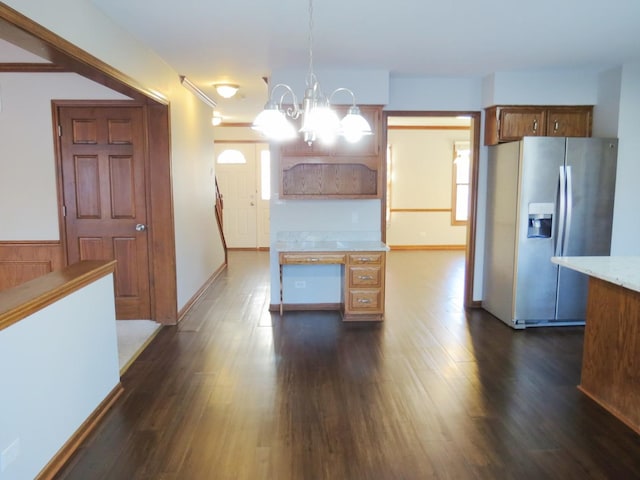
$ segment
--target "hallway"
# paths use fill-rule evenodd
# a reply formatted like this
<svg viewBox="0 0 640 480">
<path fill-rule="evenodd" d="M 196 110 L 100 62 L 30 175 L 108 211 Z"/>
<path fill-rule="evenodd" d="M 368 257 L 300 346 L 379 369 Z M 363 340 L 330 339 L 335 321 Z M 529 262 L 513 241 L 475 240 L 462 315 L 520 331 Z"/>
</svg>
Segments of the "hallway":
<svg viewBox="0 0 640 480">
<path fill-rule="evenodd" d="M 152 480 L 247 479 L 533 479 L 640 478 L 640 438 L 578 391 L 583 336 L 581 327 L 513 331 L 482 310 L 465 312 L 462 306 L 464 252 L 393 251 L 388 253 L 386 319 L 382 324 L 342 324 L 338 312 L 286 312 L 282 318 L 269 312 L 268 252 L 232 251 L 227 268 L 178 327 L 164 327 L 121 378 L 126 392 L 58 477 L 62 479 L 147 479 Z"/>
</svg>

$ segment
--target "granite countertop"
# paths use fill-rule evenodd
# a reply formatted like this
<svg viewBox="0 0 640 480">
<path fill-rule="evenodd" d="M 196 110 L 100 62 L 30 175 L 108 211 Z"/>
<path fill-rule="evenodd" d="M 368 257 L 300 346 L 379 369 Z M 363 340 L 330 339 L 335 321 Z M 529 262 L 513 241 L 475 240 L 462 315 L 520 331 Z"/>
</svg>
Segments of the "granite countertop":
<svg viewBox="0 0 640 480">
<path fill-rule="evenodd" d="M 279 252 L 330 252 L 353 251 L 388 251 L 389 247 L 381 241 L 361 240 L 288 240 L 286 241 L 279 241 L 275 242 L 274 249 Z"/>
<path fill-rule="evenodd" d="M 390 247 L 378 240 L 381 234 L 377 231 L 282 231 L 277 233 L 276 241 L 272 245 L 272 249 L 278 252 L 333 252 L 356 251 L 388 251 Z"/>
<path fill-rule="evenodd" d="M 572 269 L 609 282 L 635 291 L 640 292 L 640 256 L 600 256 L 598 257 L 552 257 L 551 261 L 561 266 Z"/>
</svg>

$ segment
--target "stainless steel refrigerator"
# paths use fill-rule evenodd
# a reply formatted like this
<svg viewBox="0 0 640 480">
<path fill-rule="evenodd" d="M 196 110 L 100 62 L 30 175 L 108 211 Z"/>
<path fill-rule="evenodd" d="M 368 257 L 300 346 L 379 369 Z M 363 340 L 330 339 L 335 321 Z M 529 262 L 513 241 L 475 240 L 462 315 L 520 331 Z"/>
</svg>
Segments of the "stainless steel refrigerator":
<svg viewBox="0 0 640 480">
<path fill-rule="evenodd" d="M 611 238 L 617 156 L 617 139 L 584 138 L 526 137 L 522 140 L 489 147 L 483 291 L 482 307 L 513 328 L 584 324 L 588 280 L 586 275 L 552 264 L 551 256 L 592 256 L 609 255 Z"/>
</svg>

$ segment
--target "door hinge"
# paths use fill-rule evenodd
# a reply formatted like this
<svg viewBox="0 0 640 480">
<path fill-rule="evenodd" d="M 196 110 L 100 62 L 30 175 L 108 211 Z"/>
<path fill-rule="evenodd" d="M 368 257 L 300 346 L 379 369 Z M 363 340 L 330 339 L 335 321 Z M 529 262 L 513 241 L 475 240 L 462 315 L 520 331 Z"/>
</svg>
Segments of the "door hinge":
<svg viewBox="0 0 640 480">
<path fill-rule="evenodd" d="M 61 137 L 62 137 L 62 131 L 61 126 L 59 123 L 57 127 L 58 136 Z"/>
<path fill-rule="evenodd" d="M 66 207 L 64 204 L 62 207 L 62 216 L 65 217 L 66 217 Z"/>
</svg>

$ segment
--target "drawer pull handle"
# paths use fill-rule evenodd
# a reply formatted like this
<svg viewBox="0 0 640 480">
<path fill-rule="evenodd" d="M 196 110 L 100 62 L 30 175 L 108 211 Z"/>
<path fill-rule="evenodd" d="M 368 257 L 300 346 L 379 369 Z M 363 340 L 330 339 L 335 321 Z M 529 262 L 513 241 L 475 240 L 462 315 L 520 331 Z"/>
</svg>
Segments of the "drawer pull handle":
<svg viewBox="0 0 640 480">
<path fill-rule="evenodd" d="M 364 263 L 373 261 L 374 260 L 368 257 L 359 257 L 358 260 L 359 262 L 363 262 Z"/>
<path fill-rule="evenodd" d="M 357 303 L 364 304 L 370 304 L 371 302 L 371 300 L 369 299 L 364 299 L 362 298 L 357 300 L 359 302 Z"/>
<path fill-rule="evenodd" d="M 311 262 L 318 262 L 319 260 L 319 258 L 313 257 L 311 258 L 309 258 L 308 261 Z"/>
<path fill-rule="evenodd" d="M 374 278 L 373 276 L 369 275 L 361 275 L 357 277 L 359 278 L 357 279 L 362 280 L 373 280 Z"/>
</svg>

